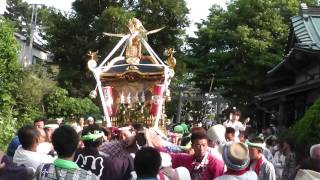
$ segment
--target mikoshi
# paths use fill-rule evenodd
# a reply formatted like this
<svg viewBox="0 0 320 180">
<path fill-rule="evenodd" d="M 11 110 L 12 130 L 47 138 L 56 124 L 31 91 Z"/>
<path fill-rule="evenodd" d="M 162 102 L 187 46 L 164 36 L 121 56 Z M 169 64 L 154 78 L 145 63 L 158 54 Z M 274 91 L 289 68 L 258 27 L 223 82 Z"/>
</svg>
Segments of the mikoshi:
<svg viewBox="0 0 320 180">
<path fill-rule="evenodd" d="M 105 120 L 108 127 L 117 126 L 134 121 L 151 125 L 156 128 L 164 123 L 166 117 L 164 112 L 165 106 L 164 101 L 168 101 L 171 99 L 170 94 L 169 85 L 174 75 L 174 68 L 176 64 L 176 59 L 172 56 L 176 51 L 172 48 L 166 49 L 164 54 L 167 56 L 166 62 L 162 61 L 150 46 L 147 41 L 147 36 L 162 30 L 163 28 L 147 31 L 138 19 L 132 17 L 128 24 L 129 32 L 126 34 L 121 34 L 103 33 L 107 36 L 120 37 L 120 40 L 108 55 L 104 59 L 98 66 L 98 57 L 97 52 L 89 52 L 88 68 L 92 71 L 97 84 L 95 90 L 91 91 L 90 97 L 95 98 L 99 95 Z M 115 56 L 116 52 L 121 53 Z"/>
</svg>

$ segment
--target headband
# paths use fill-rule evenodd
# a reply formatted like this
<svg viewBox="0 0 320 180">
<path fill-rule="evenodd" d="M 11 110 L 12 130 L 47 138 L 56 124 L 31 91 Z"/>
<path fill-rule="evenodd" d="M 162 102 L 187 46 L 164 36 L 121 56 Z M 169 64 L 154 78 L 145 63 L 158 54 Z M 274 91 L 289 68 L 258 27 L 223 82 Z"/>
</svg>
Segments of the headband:
<svg viewBox="0 0 320 180">
<path fill-rule="evenodd" d="M 90 132 L 86 135 L 85 135 L 80 138 L 84 141 L 88 141 L 90 140 L 95 141 L 95 140 L 104 136 L 104 133 L 100 131 L 94 131 L 94 133 L 90 133 Z"/>
</svg>

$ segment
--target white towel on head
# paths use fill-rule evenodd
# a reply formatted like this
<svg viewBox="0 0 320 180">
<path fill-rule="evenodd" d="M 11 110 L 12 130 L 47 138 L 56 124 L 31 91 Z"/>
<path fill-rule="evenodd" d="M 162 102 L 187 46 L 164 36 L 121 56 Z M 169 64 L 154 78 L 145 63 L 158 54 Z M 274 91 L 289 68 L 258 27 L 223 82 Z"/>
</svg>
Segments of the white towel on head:
<svg viewBox="0 0 320 180">
<path fill-rule="evenodd" d="M 181 180 L 191 180 L 190 173 L 188 169 L 184 167 L 179 167 L 175 169 L 178 174 L 178 175 L 180 179 Z"/>
<path fill-rule="evenodd" d="M 313 180 L 320 179 L 320 173 L 315 171 L 310 170 L 300 169 L 297 174 L 295 178 L 295 180 Z"/>
</svg>

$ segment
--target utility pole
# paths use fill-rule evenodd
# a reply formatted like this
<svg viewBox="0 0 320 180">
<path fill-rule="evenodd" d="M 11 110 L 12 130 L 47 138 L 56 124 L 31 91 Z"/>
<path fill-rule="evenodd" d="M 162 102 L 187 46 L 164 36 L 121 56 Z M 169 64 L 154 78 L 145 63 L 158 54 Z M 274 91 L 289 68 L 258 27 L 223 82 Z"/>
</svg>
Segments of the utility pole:
<svg viewBox="0 0 320 180">
<path fill-rule="evenodd" d="M 33 39 L 34 33 L 36 29 L 37 17 L 37 12 L 38 6 L 42 6 L 44 4 L 30 4 L 32 7 L 32 15 L 30 25 L 30 30 L 29 47 L 29 53 L 27 61 L 27 66 L 31 65 L 35 63 L 33 60 L 33 52 L 32 54 L 33 48 Z"/>
<path fill-rule="evenodd" d="M 173 123 L 180 123 L 181 121 L 181 117 L 182 103 L 182 87 L 180 87 L 178 88 L 179 92 L 179 96 L 178 105 L 177 111 L 176 122 Z"/>
</svg>

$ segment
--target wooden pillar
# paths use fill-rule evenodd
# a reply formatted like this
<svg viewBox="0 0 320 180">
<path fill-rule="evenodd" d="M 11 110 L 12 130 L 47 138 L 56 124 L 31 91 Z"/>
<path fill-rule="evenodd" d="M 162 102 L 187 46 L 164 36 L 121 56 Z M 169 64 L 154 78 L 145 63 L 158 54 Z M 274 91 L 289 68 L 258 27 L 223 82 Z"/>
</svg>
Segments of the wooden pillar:
<svg viewBox="0 0 320 180">
<path fill-rule="evenodd" d="M 287 122 L 287 118 L 286 105 L 286 98 L 287 97 L 283 96 L 280 98 L 279 109 L 279 126 L 286 126 Z"/>
</svg>

